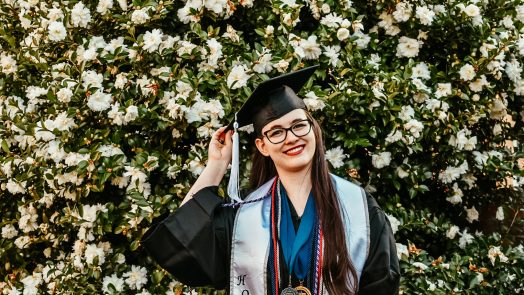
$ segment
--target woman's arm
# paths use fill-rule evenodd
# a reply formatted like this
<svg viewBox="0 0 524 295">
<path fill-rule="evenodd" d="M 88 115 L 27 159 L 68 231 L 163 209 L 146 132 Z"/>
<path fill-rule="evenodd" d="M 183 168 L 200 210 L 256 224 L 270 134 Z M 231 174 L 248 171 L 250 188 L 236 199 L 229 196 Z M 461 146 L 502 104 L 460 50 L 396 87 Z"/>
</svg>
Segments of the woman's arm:
<svg viewBox="0 0 524 295">
<path fill-rule="evenodd" d="M 228 166 L 231 161 L 232 153 L 232 135 L 233 131 L 222 133 L 227 127 L 221 127 L 213 135 L 208 148 L 208 161 L 206 167 L 191 188 L 181 204 L 182 205 L 191 199 L 195 193 L 206 187 L 213 186 L 218 186 L 226 172 Z"/>
</svg>

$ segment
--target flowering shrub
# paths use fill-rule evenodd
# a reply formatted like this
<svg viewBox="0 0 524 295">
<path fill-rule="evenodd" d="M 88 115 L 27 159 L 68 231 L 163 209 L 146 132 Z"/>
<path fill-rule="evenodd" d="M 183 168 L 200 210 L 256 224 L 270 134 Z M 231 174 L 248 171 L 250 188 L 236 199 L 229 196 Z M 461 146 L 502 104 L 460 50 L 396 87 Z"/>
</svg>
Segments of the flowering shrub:
<svg viewBox="0 0 524 295">
<path fill-rule="evenodd" d="M 155 218 L 174 210 L 206 163 L 206 144 L 214 130 L 229 121 L 257 84 L 266 78 L 318 63 L 320 68 L 301 94 L 310 110 L 323 126 L 327 145 L 326 156 L 336 173 L 359 182 L 379 200 L 395 230 L 403 274 L 401 293 L 517 293 L 524 290 L 523 216 L 524 152 L 522 147 L 524 115 L 523 103 L 524 1 L 367 1 L 297 0 L 81 1 L 5 0 L 0 3 L 0 229 L 0 293 L 9 294 L 121 292 L 142 294 L 177 293 L 184 288 L 147 258 L 138 241 Z"/>
</svg>

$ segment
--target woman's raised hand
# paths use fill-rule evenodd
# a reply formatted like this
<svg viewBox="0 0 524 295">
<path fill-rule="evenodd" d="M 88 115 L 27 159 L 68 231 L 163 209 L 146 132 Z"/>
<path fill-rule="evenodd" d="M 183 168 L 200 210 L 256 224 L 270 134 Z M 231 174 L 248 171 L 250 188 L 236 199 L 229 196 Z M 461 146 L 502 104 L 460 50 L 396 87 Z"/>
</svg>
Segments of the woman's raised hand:
<svg viewBox="0 0 524 295">
<path fill-rule="evenodd" d="M 232 136 L 233 132 L 232 130 L 225 133 L 223 133 L 226 128 L 225 126 L 218 129 L 213 135 L 209 145 L 208 152 L 208 164 L 215 164 L 215 163 L 224 165 L 227 167 L 231 161 L 232 155 Z"/>
</svg>

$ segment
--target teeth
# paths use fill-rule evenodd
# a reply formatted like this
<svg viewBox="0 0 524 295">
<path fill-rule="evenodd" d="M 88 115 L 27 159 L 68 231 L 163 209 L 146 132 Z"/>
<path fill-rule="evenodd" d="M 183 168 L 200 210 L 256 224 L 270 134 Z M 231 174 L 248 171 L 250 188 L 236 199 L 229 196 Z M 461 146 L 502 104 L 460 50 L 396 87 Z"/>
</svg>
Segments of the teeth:
<svg viewBox="0 0 524 295">
<path fill-rule="evenodd" d="M 287 152 L 287 153 L 291 153 L 298 152 L 298 151 L 303 149 L 303 147 L 298 147 L 288 151 Z"/>
</svg>

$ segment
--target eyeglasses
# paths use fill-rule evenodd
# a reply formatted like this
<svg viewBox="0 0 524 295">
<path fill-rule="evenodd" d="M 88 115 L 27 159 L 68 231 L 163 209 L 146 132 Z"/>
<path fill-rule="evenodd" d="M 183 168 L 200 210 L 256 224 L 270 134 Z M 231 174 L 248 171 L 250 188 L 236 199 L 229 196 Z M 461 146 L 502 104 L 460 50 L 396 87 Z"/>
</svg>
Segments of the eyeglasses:
<svg viewBox="0 0 524 295">
<path fill-rule="evenodd" d="M 262 134 L 273 144 L 278 144 L 284 141 L 287 137 L 288 131 L 290 131 L 297 137 L 302 137 L 306 135 L 311 131 L 312 125 L 310 119 L 303 119 L 305 120 L 298 121 L 293 124 L 288 128 L 279 127 L 267 131 Z"/>
</svg>

